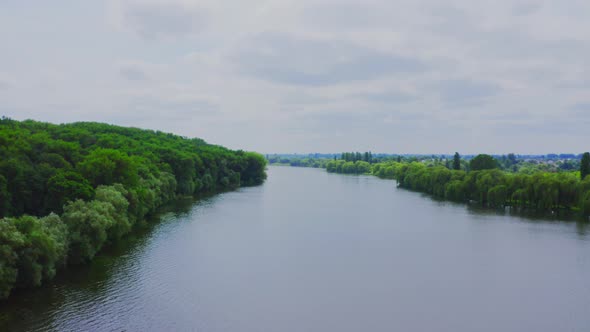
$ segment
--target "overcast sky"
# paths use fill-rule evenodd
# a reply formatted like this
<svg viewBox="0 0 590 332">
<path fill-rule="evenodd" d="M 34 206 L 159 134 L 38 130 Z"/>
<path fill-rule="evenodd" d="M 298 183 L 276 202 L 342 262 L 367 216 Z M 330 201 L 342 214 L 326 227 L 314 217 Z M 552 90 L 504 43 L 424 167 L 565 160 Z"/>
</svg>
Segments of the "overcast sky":
<svg viewBox="0 0 590 332">
<path fill-rule="evenodd" d="M 28 118 L 52 122 L 95 121 L 167 131 L 225 146 L 263 152 L 336 152 L 351 150 L 397 153 L 509 153 L 582 152 L 590 149 L 590 0 L 483 0 L 334 1 L 290 0 L 208 1 L 169 0 L 143 1 L 48 1 L 0 0 L 0 114 L 20 120 Z"/>
</svg>

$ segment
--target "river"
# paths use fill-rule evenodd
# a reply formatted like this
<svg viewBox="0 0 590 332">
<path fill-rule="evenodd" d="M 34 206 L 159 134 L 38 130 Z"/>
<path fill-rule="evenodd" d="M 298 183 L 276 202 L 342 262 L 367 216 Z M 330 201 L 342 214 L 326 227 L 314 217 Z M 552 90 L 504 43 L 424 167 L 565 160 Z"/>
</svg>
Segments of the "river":
<svg viewBox="0 0 590 332">
<path fill-rule="evenodd" d="M 396 188 L 395 182 L 374 177 L 331 174 L 319 169 L 270 167 L 268 180 L 263 186 L 244 188 L 197 201 L 180 201 L 157 216 L 160 222 L 102 253 L 90 265 L 68 269 L 54 281 L 37 289 L 21 291 L 0 305 L 0 331 L 9 331 L 409 331 L 590 331 L 590 242 L 585 225 L 575 222 L 525 218 L 488 210 L 479 210 L 460 204 L 436 201 L 421 194 Z"/>
</svg>

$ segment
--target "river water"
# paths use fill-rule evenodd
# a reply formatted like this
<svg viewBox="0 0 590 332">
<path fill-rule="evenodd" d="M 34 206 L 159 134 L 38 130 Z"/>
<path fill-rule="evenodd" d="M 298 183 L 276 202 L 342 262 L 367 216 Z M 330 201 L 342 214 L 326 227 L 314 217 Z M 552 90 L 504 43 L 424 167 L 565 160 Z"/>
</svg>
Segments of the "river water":
<svg viewBox="0 0 590 332">
<path fill-rule="evenodd" d="M 421 194 L 395 188 L 395 182 L 372 177 L 330 174 L 318 169 L 270 167 L 268 180 L 264 185 L 222 194 L 198 201 L 180 201 L 157 217 L 160 222 L 102 253 L 90 265 L 68 269 L 57 280 L 38 289 L 19 292 L 0 306 L 0 331 L 374 331 L 590 331 L 590 242 L 585 225 L 574 222 L 524 218 L 487 210 L 480 211 L 461 204 L 435 201 Z"/>
</svg>

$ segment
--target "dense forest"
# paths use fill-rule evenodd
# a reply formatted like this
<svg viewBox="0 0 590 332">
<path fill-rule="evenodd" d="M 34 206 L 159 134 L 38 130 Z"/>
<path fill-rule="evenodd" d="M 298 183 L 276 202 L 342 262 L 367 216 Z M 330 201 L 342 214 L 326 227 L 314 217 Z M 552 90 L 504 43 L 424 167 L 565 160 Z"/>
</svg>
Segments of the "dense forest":
<svg viewBox="0 0 590 332">
<path fill-rule="evenodd" d="M 39 286 L 43 281 L 53 278 L 57 270 L 68 264 L 77 264 L 90 261 L 106 244 L 129 233 L 133 226 L 160 206 L 178 196 L 213 192 L 262 183 L 266 177 L 264 157 L 256 153 L 232 150 L 209 144 L 200 139 L 191 139 L 163 132 L 120 127 L 101 123 L 78 123 L 57 125 L 29 120 L 21 122 L 2 117 L 0 126 L 0 298 L 6 298 L 15 287 Z"/>
<path fill-rule="evenodd" d="M 498 207 L 511 206 L 523 208 L 529 208 L 541 211 L 555 211 L 561 209 L 571 209 L 578 210 L 586 216 L 590 214 L 590 177 L 586 176 L 582 181 L 578 172 L 538 172 L 531 174 L 506 172 L 495 168 L 466 171 L 449 169 L 441 166 L 429 167 L 419 162 L 407 163 L 390 162 L 392 163 L 375 164 L 372 169 L 373 174 L 382 178 L 396 179 L 400 187 L 424 192 L 440 198 L 456 201 L 474 201 L 490 207 Z"/>
<path fill-rule="evenodd" d="M 328 161 L 325 166 L 328 172 L 351 174 L 372 174 L 382 178 L 395 179 L 400 187 L 427 193 L 436 197 L 461 202 L 473 201 L 491 207 L 502 207 L 509 206 L 532 209 L 540 211 L 556 211 L 562 209 L 578 210 L 584 216 L 590 215 L 590 153 L 583 153 L 578 164 L 579 170 L 573 170 L 569 167 L 546 171 L 541 163 L 539 168 L 516 166 L 523 163 L 517 160 L 513 154 L 503 158 L 497 159 L 489 155 L 481 154 L 464 161 L 457 152 L 453 157 L 447 159 L 429 158 L 421 159 L 400 157 L 387 161 L 371 163 L 362 159 L 354 160 L 341 159 Z M 559 165 L 570 165 L 575 163 L 567 160 Z"/>
</svg>

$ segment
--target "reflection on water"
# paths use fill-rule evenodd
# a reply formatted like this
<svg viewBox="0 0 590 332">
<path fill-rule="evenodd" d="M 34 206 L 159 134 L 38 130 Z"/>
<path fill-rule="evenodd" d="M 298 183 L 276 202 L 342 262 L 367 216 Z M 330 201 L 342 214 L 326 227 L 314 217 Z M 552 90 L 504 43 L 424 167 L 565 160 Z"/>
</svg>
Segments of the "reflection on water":
<svg viewBox="0 0 590 332">
<path fill-rule="evenodd" d="M 99 305 L 102 294 L 106 294 L 113 283 L 132 285 L 136 281 L 117 274 L 121 269 L 131 269 L 139 258 L 137 254 L 143 252 L 154 232 L 154 227 L 161 227 L 166 224 L 187 216 L 195 203 L 194 199 L 184 198 L 175 201 L 163 207 L 157 215 L 151 217 L 136 227 L 135 231 L 124 238 L 112 244 L 100 253 L 91 264 L 79 266 L 72 266 L 58 274 L 55 280 L 39 288 L 33 289 L 17 290 L 6 302 L 0 302 L 0 331 L 7 330 L 61 330 L 57 313 L 64 308 L 76 309 L 77 301 L 90 300 Z M 209 198 L 204 198 L 201 203 L 206 205 Z M 123 275 L 134 276 L 131 272 Z"/>
<path fill-rule="evenodd" d="M 418 195 L 435 203 L 440 207 L 451 206 L 458 208 L 465 208 L 471 215 L 506 216 L 517 217 L 519 222 L 542 223 L 568 223 L 575 224 L 580 236 L 585 236 L 590 223 L 588 219 L 580 216 L 576 211 L 570 210 L 560 210 L 552 212 L 540 211 L 531 209 L 507 206 L 503 208 L 493 208 L 485 207 L 478 203 L 469 203 L 469 204 L 454 202 L 438 198 L 419 192 L 414 192 Z"/>
<path fill-rule="evenodd" d="M 172 331 L 587 331 L 590 324 L 590 261 L 587 223 L 576 221 L 569 215 L 536 215 L 525 211 L 483 209 L 477 206 L 435 200 L 425 195 L 395 188 L 395 182 L 367 176 L 345 176 L 314 169 L 271 167 L 268 181 L 264 186 L 243 189 L 199 200 L 183 199 L 169 206 L 131 236 L 105 250 L 89 265 L 70 268 L 51 283 L 37 289 L 20 291 L 0 306 L 0 331 Z"/>
</svg>

